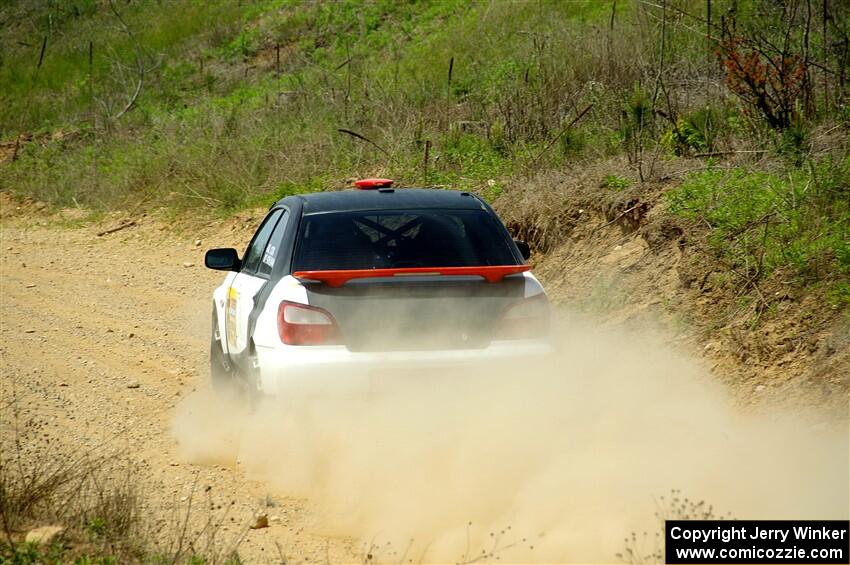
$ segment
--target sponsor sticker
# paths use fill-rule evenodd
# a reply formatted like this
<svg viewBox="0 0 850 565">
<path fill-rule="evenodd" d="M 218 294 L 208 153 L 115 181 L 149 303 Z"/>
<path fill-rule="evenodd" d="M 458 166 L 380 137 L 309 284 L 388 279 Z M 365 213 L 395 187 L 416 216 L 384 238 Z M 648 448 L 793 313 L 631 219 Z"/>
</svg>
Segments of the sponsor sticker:
<svg viewBox="0 0 850 565">
<path fill-rule="evenodd" d="M 236 326 L 238 318 L 237 316 L 238 292 L 231 286 L 228 291 L 228 295 L 226 315 L 226 336 L 228 345 L 228 349 L 234 349 L 236 346 Z"/>
</svg>

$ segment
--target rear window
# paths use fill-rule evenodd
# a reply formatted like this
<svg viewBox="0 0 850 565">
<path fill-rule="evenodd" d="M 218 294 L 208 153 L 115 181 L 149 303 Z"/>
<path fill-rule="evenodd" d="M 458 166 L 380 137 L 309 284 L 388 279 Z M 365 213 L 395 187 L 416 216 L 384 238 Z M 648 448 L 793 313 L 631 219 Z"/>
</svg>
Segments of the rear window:
<svg viewBox="0 0 850 565">
<path fill-rule="evenodd" d="M 482 210 L 417 210 L 413 211 L 369 211 L 329 213 L 303 216 L 295 252 L 294 270 L 343 270 L 354 269 L 513 265 L 517 263 L 505 231 L 490 214 Z"/>
</svg>

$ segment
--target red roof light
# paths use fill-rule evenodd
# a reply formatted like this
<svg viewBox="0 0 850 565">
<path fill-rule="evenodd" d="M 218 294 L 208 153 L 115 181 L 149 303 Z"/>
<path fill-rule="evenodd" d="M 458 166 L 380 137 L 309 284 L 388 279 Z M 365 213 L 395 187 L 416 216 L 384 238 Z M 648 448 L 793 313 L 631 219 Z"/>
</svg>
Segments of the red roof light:
<svg viewBox="0 0 850 565">
<path fill-rule="evenodd" d="M 355 181 L 354 184 L 357 189 L 370 189 L 387 188 L 391 187 L 394 181 L 390 179 L 382 178 L 368 178 Z"/>
</svg>

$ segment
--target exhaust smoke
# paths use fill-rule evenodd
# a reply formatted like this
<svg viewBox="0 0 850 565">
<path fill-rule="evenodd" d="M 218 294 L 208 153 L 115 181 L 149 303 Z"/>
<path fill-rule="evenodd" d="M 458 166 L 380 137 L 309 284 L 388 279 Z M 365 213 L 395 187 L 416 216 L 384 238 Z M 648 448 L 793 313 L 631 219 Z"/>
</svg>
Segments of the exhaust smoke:
<svg viewBox="0 0 850 565">
<path fill-rule="evenodd" d="M 397 555 L 424 561 L 467 561 L 492 550 L 502 561 L 612 562 L 631 532 L 660 532 L 658 513 L 669 512 L 669 492 L 675 488 L 693 501 L 713 505 L 715 517 L 750 519 L 848 519 L 848 423 L 804 413 L 736 412 L 725 392 L 700 366 L 650 336 L 601 329 L 571 318 L 552 359 L 459 369 L 451 373 L 410 367 L 373 373 L 368 390 L 355 392 L 328 384 L 347 379 L 346 373 L 290 383 L 279 397 L 267 399 L 252 413 L 205 390 L 190 396 L 178 408 L 173 429 L 185 460 L 195 463 L 238 463 L 248 475 L 284 495 L 308 497 L 320 511 L 320 533 L 354 537 L 379 546 L 389 541 Z"/>
</svg>

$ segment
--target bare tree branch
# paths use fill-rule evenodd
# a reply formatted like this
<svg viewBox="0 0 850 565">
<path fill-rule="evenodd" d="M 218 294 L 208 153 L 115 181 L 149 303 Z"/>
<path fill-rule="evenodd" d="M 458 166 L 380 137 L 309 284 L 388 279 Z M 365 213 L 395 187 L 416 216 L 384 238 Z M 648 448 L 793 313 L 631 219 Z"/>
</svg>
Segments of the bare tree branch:
<svg viewBox="0 0 850 565">
<path fill-rule="evenodd" d="M 337 131 L 351 136 L 364 141 L 370 144 L 392 159 L 392 155 L 386 150 L 371 140 L 360 134 L 349 129 L 339 128 Z"/>
<path fill-rule="evenodd" d="M 136 37 L 116 9 L 112 0 L 108 1 L 110 9 L 120 23 L 123 29 L 131 39 L 133 43 L 136 56 L 138 75 L 138 81 L 134 93 L 123 109 L 114 117 L 115 121 L 119 119 L 134 106 L 141 92 L 144 82 L 145 70 L 141 47 Z"/>
<path fill-rule="evenodd" d="M 542 155 L 568 131 L 592 108 L 594 104 L 590 103 L 565 127 L 532 159 L 529 166 L 536 164 Z"/>
</svg>

